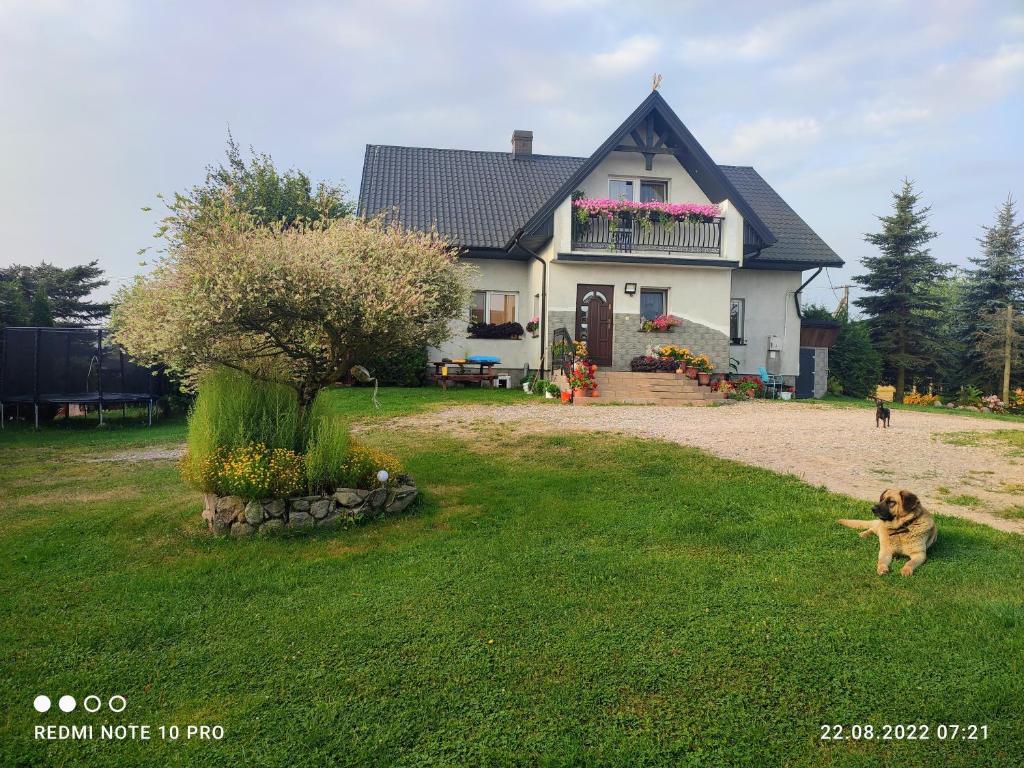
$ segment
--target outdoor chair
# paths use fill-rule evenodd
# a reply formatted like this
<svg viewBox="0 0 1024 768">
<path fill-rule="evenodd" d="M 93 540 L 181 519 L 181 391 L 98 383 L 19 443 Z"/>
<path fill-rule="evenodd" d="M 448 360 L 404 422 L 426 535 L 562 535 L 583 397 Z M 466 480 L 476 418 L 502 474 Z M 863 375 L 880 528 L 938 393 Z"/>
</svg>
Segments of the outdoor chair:
<svg viewBox="0 0 1024 768">
<path fill-rule="evenodd" d="M 758 370 L 759 375 L 763 385 L 763 390 L 762 397 L 766 398 L 770 389 L 773 399 L 777 397 L 783 385 L 781 376 L 768 373 L 765 367 L 761 366 Z"/>
</svg>

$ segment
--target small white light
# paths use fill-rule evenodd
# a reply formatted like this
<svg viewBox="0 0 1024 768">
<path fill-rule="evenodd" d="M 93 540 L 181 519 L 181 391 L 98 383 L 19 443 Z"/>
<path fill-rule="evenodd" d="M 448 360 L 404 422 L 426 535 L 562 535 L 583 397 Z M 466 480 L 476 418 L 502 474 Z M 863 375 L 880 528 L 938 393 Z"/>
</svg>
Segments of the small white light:
<svg viewBox="0 0 1024 768">
<path fill-rule="evenodd" d="M 389 474 L 386 470 L 382 469 L 378 471 L 377 476 L 378 481 L 383 484 L 386 483 L 389 478 Z"/>
</svg>

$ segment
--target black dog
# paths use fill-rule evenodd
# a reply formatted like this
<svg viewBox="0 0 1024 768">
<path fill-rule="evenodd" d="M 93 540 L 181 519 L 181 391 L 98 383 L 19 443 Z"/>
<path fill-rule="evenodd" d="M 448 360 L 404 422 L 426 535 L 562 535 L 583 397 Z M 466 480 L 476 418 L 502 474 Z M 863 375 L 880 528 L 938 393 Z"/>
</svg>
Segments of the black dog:
<svg viewBox="0 0 1024 768">
<path fill-rule="evenodd" d="M 880 423 L 887 429 L 890 425 L 891 410 L 885 406 L 882 400 L 876 398 L 876 429 Z"/>
</svg>

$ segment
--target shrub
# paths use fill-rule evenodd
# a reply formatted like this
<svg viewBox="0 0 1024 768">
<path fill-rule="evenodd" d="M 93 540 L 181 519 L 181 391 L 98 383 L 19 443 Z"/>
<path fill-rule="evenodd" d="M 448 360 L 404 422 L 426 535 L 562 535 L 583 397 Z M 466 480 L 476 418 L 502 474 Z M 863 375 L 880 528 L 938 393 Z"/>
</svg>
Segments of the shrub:
<svg viewBox="0 0 1024 768">
<path fill-rule="evenodd" d="M 338 485 L 346 487 L 365 489 L 370 489 L 378 487 L 377 472 L 382 469 L 386 470 L 392 478 L 403 473 L 403 467 L 397 458 L 385 452 L 364 445 L 351 439 L 348 455 L 341 466 Z"/>
<path fill-rule="evenodd" d="M 866 325 L 862 322 L 850 322 L 844 324 L 840 330 L 835 343 L 829 353 L 829 373 L 841 382 L 843 392 L 847 395 L 863 398 L 868 396 L 874 392 L 882 373 L 881 357 L 872 345 Z"/>
<path fill-rule="evenodd" d="M 347 424 L 341 417 L 331 412 L 327 402 L 327 391 L 322 391 L 315 399 L 310 411 L 305 458 L 305 478 L 308 492 L 312 494 L 332 490 L 340 484 L 342 468 L 349 453 L 349 438 Z"/>
<path fill-rule="evenodd" d="M 401 348 L 392 352 L 377 352 L 370 356 L 362 363 L 381 386 L 417 387 L 426 383 L 429 361 L 425 345 L 416 347 Z"/>
<path fill-rule="evenodd" d="M 208 483 L 208 467 L 204 468 L 204 463 L 213 458 L 219 449 L 231 449 L 256 444 L 298 452 L 303 448 L 302 420 L 297 393 L 287 386 L 255 380 L 246 374 L 225 368 L 217 368 L 204 375 L 188 419 L 187 451 L 182 473 L 185 480 L 201 488 Z"/>
<path fill-rule="evenodd" d="M 910 405 L 921 405 L 930 406 L 935 404 L 939 400 L 938 395 L 930 393 L 920 393 L 915 389 L 904 395 L 903 403 Z"/>
<path fill-rule="evenodd" d="M 304 474 L 302 457 L 291 450 L 279 448 L 270 448 L 260 443 L 230 449 L 226 453 L 216 472 L 216 491 L 222 495 L 233 495 L 248 499 L 283 498 L 299 492 L 303 488 Z"/>
</svg>

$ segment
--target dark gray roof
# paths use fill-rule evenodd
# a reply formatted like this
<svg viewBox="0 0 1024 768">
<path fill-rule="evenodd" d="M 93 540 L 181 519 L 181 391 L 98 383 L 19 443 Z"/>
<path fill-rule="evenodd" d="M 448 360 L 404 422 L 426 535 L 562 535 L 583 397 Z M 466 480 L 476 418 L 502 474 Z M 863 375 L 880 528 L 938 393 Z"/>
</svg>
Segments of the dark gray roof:
<svg viewBox="0 0 1024 768">
<path fill-rule="evenodd" d="M 403 226 L 424 230 L 436 226 L 438 231 L 469 248 L 504 249 L 516 233 L 588 159 L 568 156 L 533 155 L 531 159 L 513 159 L 510 152 L 497 152 L 373 145 L 367 145 L 358 203 L 361 216 L 396 207 Z M 808 268 L 814 266 L 841 266 L 843 262 L 752 167 L 719 166 L 723 173 L 778 241 L 745 263 L 749 266 Z"/>
<path fill-rule="evenodd" d="M 751 166 L 719 166 L 733 185 L 777 238 L 777 242 L 758 256 L 745 262 L 749 266 L 755 266 L 754 262 L 806 264 L 810 266 L 843 266 L 842 260 Z"/>
<path fill-rule="evenodd" d="M 367 145 L 359 197 L 360 215 L 397 207 L 399 220 L 408 228 L 426 230 L 435 225 L 439 232 L 468 247 L 503 249 L 516 233 L 586 159 L 566 156 L 532 155 L 531 159 L 513 159 L 510 152 L 498 152 Z"/>
</svg>

